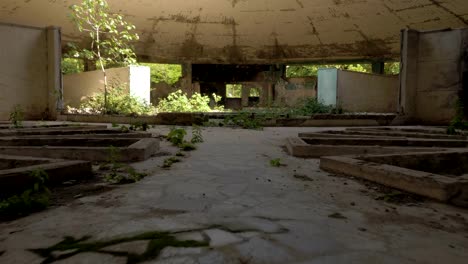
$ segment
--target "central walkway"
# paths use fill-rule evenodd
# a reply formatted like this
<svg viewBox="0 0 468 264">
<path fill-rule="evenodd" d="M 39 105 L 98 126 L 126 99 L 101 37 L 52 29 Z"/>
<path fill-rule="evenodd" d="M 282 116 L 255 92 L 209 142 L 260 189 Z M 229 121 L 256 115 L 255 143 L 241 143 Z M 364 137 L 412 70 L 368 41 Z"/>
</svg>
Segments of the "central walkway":
<svg viewBox="0 0 468 264">
<path fill-rule="evenodd" d="M 116 238 L 133 238 L 137 235 L 158 231 L 167 231 L 179 241 L 191 240 L 210 243 L 209 247 L 165 247 L 157 258 L 144 263 L 382 263 L 465 263 L 468 258 L 468 211 L 448 205 L 427 201 L 416 204 L 397 205 L 375 199 L 381 195 L 378 187 L 348 178 L 334 176 L 320 170 L 318 160 L 306 160 L 288 156 L 283 149 L 286 137 L 296 136 L 298 132 L 320 130 L 312 128 L 266 128 L 262 131 L 221 128 L 203 128 L 204 143 L 198 144 L 198 149 L 167 170 L 159 167 L 167 156 L 151 158 L 134 166 L 151 174 L 136 184 L 121 186 L 114 190 L 94 196 L 78 198 L 66 206 L 53 208 L 12 222 L 0 224 L 0 263 L 40 263 L 47 258 L 29 250 L 50 248 L 68 236 L 76 239 L 91 235 L 89 242 L 110 241 Z M 125 243 L 115 243 L 104 249 L 76 254 L 73 250 L 51 252 L 52 259 L 62 259 L 56 263 L 126 263 L 128 255 L 112 254 L 108 252 L 124 252 L 143 256 L 149 240 L 128 239 Z M 284 167 L 272 167 L 270 160 L 279 158 Z M 152 132 L 165 134 L 169 130 L 165 127 L 158 127 Z M 161 150 L 177 152 L 165 141 Z"/>
</svg>

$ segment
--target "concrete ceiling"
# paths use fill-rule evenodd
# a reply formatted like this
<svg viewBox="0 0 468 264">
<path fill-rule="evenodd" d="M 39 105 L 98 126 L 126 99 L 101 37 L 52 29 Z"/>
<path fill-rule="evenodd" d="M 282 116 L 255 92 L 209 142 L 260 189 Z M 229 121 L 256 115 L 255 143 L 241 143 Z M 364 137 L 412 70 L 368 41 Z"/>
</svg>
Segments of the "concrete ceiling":
<svg viewBox="0 0 468 264">
<path fill-rule="evenodd" d="M 424 30 L 467 27 L 468 23 L 468 0 L 124 0 L 108 0 L 113 11 L 125 14 L 128 20 L 135 24 L 140 35 L 140 42 L 136 44 L 137 52 L 142 58 L 157 62 L 232 63 L 273 63 L 340 60 L 379 59 L 394 59 L 399 57 L 400 30 L 406 28 Z M 55 25 L 62 27 L 64 41 L 79 41 L 83 39 L 67 19 L 68 7 L 80 0 L 0 0 L 0 22 L 39 26 Z"/>
</svg>

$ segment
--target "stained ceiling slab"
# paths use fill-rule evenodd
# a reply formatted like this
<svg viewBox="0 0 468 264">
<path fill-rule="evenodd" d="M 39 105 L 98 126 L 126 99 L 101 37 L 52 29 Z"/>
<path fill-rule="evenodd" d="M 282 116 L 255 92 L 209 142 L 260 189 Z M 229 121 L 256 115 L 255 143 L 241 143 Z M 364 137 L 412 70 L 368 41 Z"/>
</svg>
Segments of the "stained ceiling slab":
<svg viewBox="0 0 468 264">
<path fill-rule="evenodd" d="M 468 0 L 124 0 L 108 0 L 112 10 L 124 14 L 128 20 L 136 25 L 141 40 L 135 45 L 138 56 L 152 62 L 233 63 L 255 63 L 259 64 L 368 59 L 375 60 L 389 60 L 398 58 L 400 50 L 400 33 L 401 29 L 433 30 L 468 27 Z M 68 17 L 70 5 L 81 2 L 73 0 L 0 0 L 0 22 L 44 27 L 53 25 L 62 27 L 63 41 L 85 42 L 85 36 L 76 31 Z"/>
</svg>

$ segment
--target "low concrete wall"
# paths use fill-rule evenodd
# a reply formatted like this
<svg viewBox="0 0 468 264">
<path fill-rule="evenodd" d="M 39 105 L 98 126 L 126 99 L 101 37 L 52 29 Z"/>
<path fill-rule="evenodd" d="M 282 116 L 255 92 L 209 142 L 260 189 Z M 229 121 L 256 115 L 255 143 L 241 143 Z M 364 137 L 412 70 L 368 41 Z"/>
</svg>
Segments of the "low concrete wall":
<svg viewBox="0 0 468 264">
<path fill-rule="evenodd" d="M 10 113 L 15 105 L 20 105 L 24 111 L 25 119 L 43 119 L 54 118 L 53 114 L 57 105 L 55 100 L 60 98 L 60 81 L 56 82 L 60 77 L 60 69 L 53 64 L 60 60 L 60 54 L 54 51 L 58 46 L 53 43 L 53 34 L 60 34 L 60 30 L 56 28 L 38 28 L 7 24 L 0 23 L 0 67 L 0 120 L 8 120 Z"/>
<path fill-rule="evenodd" d="M 459 94 L 463 89 L 463 72 L 465 48 L 468 44 L 468 29 L 459 29 L 455 30 L 448 30 L 423 32 L 412 30 L 406 30 L 402 32 L 402 72 L 401 76 L 399 110 L 407 122 L 414 122 L 426 124 L 448 124 L 456 114 L 456 103 L 459 98 Z"/>
<path fill-rule="evenodd" d="M 397 113 L 399 80 L 397 76 L 371 74 L 349 71 L 334 69 L 320 69 L 318 75 L 318 100 L 323 103 L 329 105 L 342 107 L 345 111 L 356 112 L 393 113 Z"/>
<path fill-rule="evenodd" d="M 337 86 L 337 104 L 347 111 L 356 112 L 397 113 L 398 96 L 399 80 L 398 76 L 371 74 L 340 70 L 338 71 Z"/>
<path fill-rule="evenodd" d="M 78 107 L 83 99 L 97 93 L 103 92 L 104 88 L 104 79 L 102 71 L 98 70 L 97 71 L 93 71 L 67 75 L 63 76 L 64 104 L 73 107 Z M 143 66 L 132 66 L 128 67 L 106 69 L 109 87 L 119 84 L 124 85 L 125 89 L 132 95 L 137 97 L 149 103 L 151 101 L 150 94 L 150 68 Z"/>
<path fill-rule="evenodd" d="M 302 77 L 298 78 L 290 78 L 283 80 L 282 78 L 275 86 L 275 102 L 276 102 L 282 105 L 293 106 L 300 102 L 302 100 L 306 98 L 316 98 L 317 96 L 316 88 L 317 82 L 317 78 L 313 77 Z"/>
</svg>

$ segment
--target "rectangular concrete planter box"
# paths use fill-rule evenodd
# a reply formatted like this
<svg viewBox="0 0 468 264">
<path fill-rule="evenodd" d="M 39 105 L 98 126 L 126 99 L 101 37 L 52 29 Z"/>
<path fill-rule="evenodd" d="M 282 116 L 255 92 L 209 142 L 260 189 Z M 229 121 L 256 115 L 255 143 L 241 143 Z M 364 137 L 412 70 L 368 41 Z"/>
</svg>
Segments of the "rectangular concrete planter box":
<svg viewBox="0 0 468 264">
<path fill-rule="evenodd" d="M 153 116 L 139 116 L 135 117 L 131 116 L 105 115 L 96 115 L 74 114 L 62 114 L 57 117 L 59 121 L 85 122 L 90 123 L 108 123 L 131 124 L 138 122 L 143 123 L 161 125 L 182 125 L 189 126 L 193 124 L 200 125 L 209 120 L 203 114 L 199 113 L 160 113 Z"/>
<path fill-rule="evenodd" d="M 320 168 L 328 172 L 361 178 L 391 187 L 399 189 L 444 202 L 450 202 L 460 206 L 468 207 L 468 176 L 451 177 L 443 175 L 415 170 L 391 165 L 366 161 L 365 157 L 377 157 L 377 155 L 370 155 L 366 156 L 352 156 L 350 157 L 342 156 L 322 157 L 320 161 Z M 430 153 L 424 153 L 420 155 L 432 154 L 446 155 L 454 152 L 434 152 Z M 407 157 L 419 155 L 416 153 L 406 153 Z M 464 155 L 468 154 L 464 151 Z M 385 155 L 379 156 L 384 157 Z"/>
<path fill-rule="evenodd" d="M 42 157 L 61 159 L 79 160 L 100 161 L 108 161 L 110 152 L 110 146 L 89 147 L 71 146 L 63 145 L 65 146 L 0 146 L 0 154 L 25 156 Z M 135 142 L 127 146 L 117 146 L 118 154 L 117 160 L 124 162 L 142 161 L 147 159 L 158 152 L 160 143 L 159 139 L 151 138 L 144 138 L 142 139 L 123 139 L 127 141 L 133 140 L 131 141 Z M 99 142 L 105 140 L 111 144 L 113 139 L 100 138 L 98 139 L 92 139 L 86 138 L 86 140 L 90 140 L 94 142 Z M 72 142 L 72 139 L 61 139 L 67 142 Z"/>
<path fill-rule="evenodd" d="M 468 138 L 466 135 L 451 135 L 434 133 L 424 132 L 408 132 L 393 130 L 381 130 L 375 129 L 349 128 L 342 131 L 326 131 L 318 133 L 299 133 L 299 137 L 347 137 L 370 138 L 380 137 L 393 138 L 416 138 L 439 139 L 462 140 L 467 140 Z"/>
<path fill-rule="evenodd" d="M 44 170 L 48 176 L 48 180 L 47 185 L 51 186 L 59 184 L 66 181 L 86 179 L 92 177 L 92 169 L 91 162 L 85 161 L 73 161 L 48 159 L 32 157 L 10 156 L 0 155 L 0 160 L 6 160 L 10 161 L 17 160 L 20 166 L 9 169 L 0 170 L 0 196 L 5 197 L 22 191 L 31 187 L 35 180 L 30 174 L 32 171 L 40 169 Z M 27 165 L 31 163 L 35 165 Z"/>
<path fill-rule="evenodd" d="M 384 146 L 346 145 L 321 145 L 323 144 L 312 145 L 307 143 L 299 137 L 292 137 L 287 139 L 286 146 L 289 154 L 296 157 L 305 158 L 319 158 L 323 156 L 349 155 L 368 154 L 385 154 L 390 153 L 413 152 L 425 152 L 440 151 L 444 149 L 440 148 L 432 148 L 398 147 L 390 146 L 382 147 Z"/>
<path fill-rule="evenodd" d="M 189 126 L 193 124 L 200 125 L 212 119 L 223 119 L 228 116 L 232 116 L 237 113 L 160 113 L 153 116 L 140 116 L 136 117 L 109 115 L 93 115 L 71 114 L 62 114 L 57 117 L 59 121 L 85 122 L 90 123 L 114 123 L 131 124 L 137 122 L 160 125 L 182 125 Z M 396 116 L 395 114 L 378 114 L 374 115 L 368 114 L 345 114 L 341 115 L 325 114 L 320 114 L 301 118 L 278 118 L 265 121 L 262 125 L 268 127 L 305 127 L 328 126 L 371 126 L 390 125 L 393 120 Z"/>
</svg>

